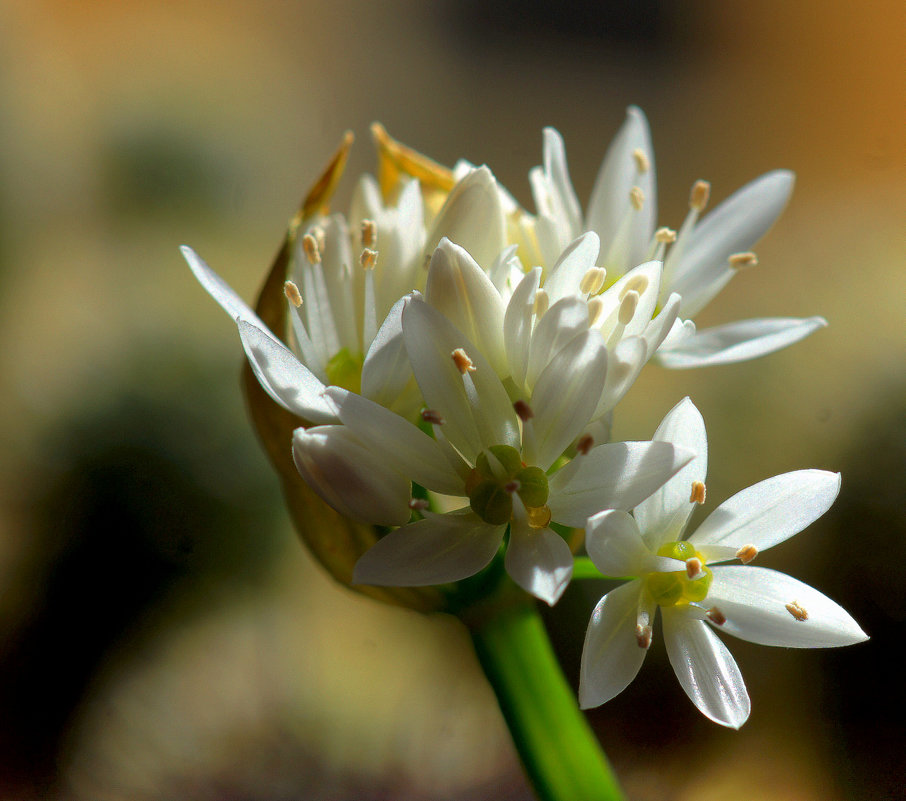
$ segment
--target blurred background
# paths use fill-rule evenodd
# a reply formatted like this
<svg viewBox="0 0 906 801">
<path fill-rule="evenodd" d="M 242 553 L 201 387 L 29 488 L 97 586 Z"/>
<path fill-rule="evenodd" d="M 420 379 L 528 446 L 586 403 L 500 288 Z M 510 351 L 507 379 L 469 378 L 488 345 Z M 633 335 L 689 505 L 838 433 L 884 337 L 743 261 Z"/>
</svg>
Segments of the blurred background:
<svg viewBox="0 0 906 801">
<path fill-rule="evenodd" d="M 873 640 L 841 651 L 789 651 L 729 642 L 748 682 L 754 713 L 739 733 L 711 725 L 689 704 L 670 670 L 659 637 L 635 685 L 590 716 L 631 799 L 891 799 L 903 797 L 906 694 L 894 648 L 906 633 L 904 290 L 904 38 L 906 10 L 901 2 L 574 2 L 258 1 L 6 2 L 0 4 L 0 537 L 0 797 L 14 799 L 530 799 L 491 692 L 457 621 L 385 607 L 336 586 L 306 555 L 288 523 L 276 484 L 245 420 L 238 379 L 241 358 L 234 326 L 192 279 L 176 248 L 188 242 L 246 298 L 252 300 L 298 202 L 348 127 L 359 136 L 337 206 L 345 207 L 355 175 L 374 166 L 367 125 L 380 119 L 392 135 L 450 166 L 460 157 L 488 165 L 520 200 L 530 205 L 526 171 L 541 160 L 541 127 L 554 124 L 565 137 L 573 182 L 585 203 L 607 144 L 633 102 L 649 116 L 658 164 L 660 224 L 679 225 L 692 181 L 709 178 L 715 203 L 765 170 L 787 166 L 799 175 L 793 203 L 758 249 L 760 266 L 739 276 L 699 318 L 703 326 L 745 317 L 826 315 L 831 326 L 794 347 L 752 363 L 685 372 L 648 368 L 617 411 L 616 438 L 649 438 L 665 411 L 689 394 L 705 415 L 711 441 L 708 511 L 741 488 L 786 470 L 809 467 L 843 471 L 843 491 L 832 513 L 760 561 L 813 584 L 849 608 Z M 568 674 L 575 681 L 587 615 L 603 590 L 576 584 L 547 619 Z"/>
</svg>

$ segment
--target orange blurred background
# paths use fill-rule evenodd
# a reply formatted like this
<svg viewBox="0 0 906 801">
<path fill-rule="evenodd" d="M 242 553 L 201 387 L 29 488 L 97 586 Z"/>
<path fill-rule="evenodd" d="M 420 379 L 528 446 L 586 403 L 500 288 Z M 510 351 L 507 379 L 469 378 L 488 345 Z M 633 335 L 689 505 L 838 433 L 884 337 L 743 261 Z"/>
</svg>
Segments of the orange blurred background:
<svg viewBox="0 0 906 801">
<path fill-rule="evenodd" d="M 251 300 L 298 201 L 347 128 L 359 135 L 338 207 L 348 199 L 355 173 L 374 168 L 367 125 L 379 119 L 393 136 L 449 165 L 459 157 L 486 164 L 528 206 L 528 169 L 539 163 L 543 125 L 562 131 L 578 195 L 586 200 L 605 148 L 631 102 L 644 108 L 651 124 L 658 168 L 660 223 L 678 226 L 694 179 L 710 179 L 715 203 L 769 168 L 790 167 L 798 176 L 792 204 L 758 249 L 760 265 L 737 278 L 699 319 L 703 326 L 745 317 L 825 315 L 831 326 L 796 346 L 753 363 L 691 371 L 647 370 L 617 411 L 617 438 L 649 438 L 662 415 L 686 394 L 704 413 L 711 440 L 709 499 L 716 503 L 764 477 L 807 466 L 843 471 L 843 492 L 833 511 L 762 562 L 818 586 L 853 612 L 873 640 L 843 651 L 797 652 L 730 643 L 750 687 L 753 716 L 740 732 L 722 730 L 700 717 L 677 685 L 658 641 L 633 688 L 591 715 L 631 799 L 869 799 L 901 797 L 906 697 L 893 649 L 906 628 L 904 293 L 906 10 L 901 2 L 669 2 L 379 2 L 10 2 L 0 5 L 0 364 L 0 797 L 14 799 L 466 799 L 530 797 L 491 693 L 457 621 L 386 608 L 337 587 L 308 559 L 289 527 L 276 486 L 245 422 L 238 382 L 240 351 L 232 324 L 192 279 L 176 248 L 189 243 L 246 298 Z M 576 679 L 583 627 L 601 588 L 575 586 L 547 619 L 569 676 Z"/>
</svg>

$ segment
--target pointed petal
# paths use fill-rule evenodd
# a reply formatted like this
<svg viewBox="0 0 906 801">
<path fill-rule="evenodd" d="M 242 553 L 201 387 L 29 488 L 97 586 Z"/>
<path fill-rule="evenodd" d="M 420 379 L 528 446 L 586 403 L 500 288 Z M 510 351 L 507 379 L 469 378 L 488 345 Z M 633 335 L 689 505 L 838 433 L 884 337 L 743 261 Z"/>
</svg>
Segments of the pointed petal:
<svg viewBox="0 0 906 801">
<path fill-rule="evenodd" d="M 378 330 L 365 357 L 362 370 L 361 385 L 362 395 L 380 404 L 389 408 L 399 399 L 413 375 L 406 351 L 402 330 L 402 311 L 405 301 L 402 297 L 393 306 Z"/>
<path fill-rule="evenodd" d="M 689 539 L 695 546 L 722 545 L 741 547 L 751 544 L 761 551 L 780 543 L 804 529 L 827 511 L 836 499 L 841 483 L 840 474 L 814 469 L 807 469 L 783 474 L 765 480 L 743 490 L 726 501 L 710 514 Z"/>
<path fill-rule="evenodd" d="M 588 454 L 575 457 L 579 462 L 577 468 L 568 470 L 564 467 L 549 478 L 550 496 L 548 503 L 556 522 L 584 529 L 588 517 L 607 508 L 629 509 L 636 506 L 659 487 L 694 457 L 694 453 L 663 442 L 622 442 L 601 445 L 593 448 Z"/>
<path fill-rule="evenodd" d="M 680 540 L 686 525 L 696 505 L 690 499 L 693 482 L 705 482 L 707 471 L 707 439 L 703 417 L 687 396 L 665 416 L 654 435 L 653 440 L 671 443 L 696 453 L 696 457 L 661 487 L 636 507 L 634 514 L 648 547 L 655 551 L 665 542 Z"/>
<path fill-rule="evenodd" d="M 638 673 L 647 651 L 638 644 L 636 629 L 643 601 L 643 584 L 639 579 L 620 586 L 605 595 L 596 606 L 591 617 L 586 634 L 581 661 L 579 699 L 581 708 L 586 709 L 598 706 L 613 698 L 629 685 Z M 648 610 L 650 619 L 654 610 Z"/>
<path fill-rule="evenodd" d="M 814 588 L 787 575 L 769 569 L 742 565 L 714 567 L 712 583 L 705 603 L 718 608 L 727 620 L 719 629 L 757 644 L 788 647 L 833 647 L 853 644 L 869 639 L 853 618 L 840 606 Z M 791 612 L 786 605 L 797 605 Z M 803 612 L 808 616 L 801 620 Z"/>
<path fill-rule="evenodd" d="M 588 330 L 588 305 L 582 298 L 573 296 L 561 299 L 547 310 L 536 325 L 532 334 L 526 382 L 529 388 L 533 387 L 541 374 L 563 347 L 577 336 Z"/>
<path fill-rule="evenodd" d="M 511 528 L 511 534 L 505 557 L 505 568 L 510 577 L 527 592 L 552 606 L 556 603 L 568 585 L 572 575 L 573 557 L 568 545 L 561 537 L 550 529 L 535 530 L 515 522 Z"/>
<path fill-rule="evenodd" d="M 582 229 L 581 209 L 569 176 L 563 139 L 557 130 L 548 126 L 543 132 L 543 153 L 544 169 L 554 209 L 564 222 L 566 230 L 574 236 Z"/>
<path fill-rule="evenodd" d="M 504 338 L 511 377 L 520 391 L 525 391 L 526 377 L 528 368 L 529 350 L 532 338 L 533 307 L 542 272 L 540 267 L 534 267 L 517 285 L 507 306 L 504 318 Z"/>
<path fill-rule="evenodd" d="M 217 302 L 227 313 L 233 321 L 240 320 L 249 322 L 263 329 L 268 329 L 257 315 L 195 252 L 192 248 L 184 245 L 179 248 L 196 278 L 202 286 Z"/>
<path fill-rule="evenodd" d="M 671 266 L 669 253 L 667 272 L 672 275 L 670 290 L 678 292 L 683 298 L 682 315 L 691 317 L 698 313 L 732 277 L 733 270 L 727 261 L 732 254 L 749 251 L 768 230 L 785 207 L 793 189 L 794 174 L 786 170 L 775 170 L 759 177 L 740 189 L 711 212 L 695 227 L 676 264 Z"/>
<path fill-rule="evenodd" d="M 672 347 L 662 347 L 657 354 L 658 360 L 663 366 L 678 369 L 727 364 L 753 359 L 779 350 L 801 340 L 828 324 L 823 317 L 805 318 L 765 318 L 745 320 L 702 330 Z"/>
<path fill-rule="evenodd" d="M 746 721 L 750 712 L 750 702 L 741 673 L 728 649 L 704 622 L 685 614 L 679 609 L 663 608 L 664 637 L 669 658 L 677 677 L 686 693 L 696 706 L 706 717 L 722 725 L 737 729 Z"/>
<path fill-rule="evenodd" d="M 293 436 L 293 455 L 296 466 L 303 478 L 324 500 L 342 514 L 361 522 L 392 526 L 405 524 L 410 518 L 410 484 L 407 478 L 387 466 L 380 455 L 363 446 L 348 428 L 330 425 L 296 429 Z"/>
<path fill-rule="evenodd" d="M 564 250 L 548 275 L 544 287 L 552 305 L 563 297 L 579 294 L 581 281 L 589 269 L 596 266 L 600 248 L 600 240 L 594 232 L 589 231 L 571 242 Z"/>
<path fill-rule="evenodd" d="M 272 399 L 288 410 L 313 423 L 328 423 L 337 420 L 333 410 L 323 396 L 324 384 L 299 362 L 295 355 L 281 343 L 266 329 L 238 318 L 237 323 L 242 344 L 251 367 L 262 387 Z"/>
<path fill-rule="evenodd" d="M 468 509 L 441 515 L 434 515 L 391 532 L 380 540 L 360 558 L 355 567 L 353 583 L 385 586 L 422 586 L 440 584 L 456 581 L 472 576 L 490 563 L 502 542 L 505 526 L 489 526 Z"/>
<path fill-rule="evenodd" d="M 425 292 L 425 301 L 440 312 L 470 340 L 480 348 L 501 379 L 506 378 L 509 372 L 504 349 L 503 336 L 504 305 L 497 290 L 488 276 L 465 249 L 443 238 L 433 253 L 429 267 Z"/>
<path fill-rule="evenodd" d="M 531 407 L 534 413 L 533 423 L 536 442 L 536 464 L 545 471 L 583 431 L 596 407 L 604 387 L 607 364 L 607 351 L 597 331 L 587 331 L 575 338 L 561 350 L 540 376 L 531 397 Z"/>
<path fill-rule="evenodd" d="M 488 268 L 506 246 L 506 222 L 496 181 L 492 173 L 485 165 L 472 171 L 453 188 L 435 220 L 427 239 L 427 253 L 431 254 L 442 238 L 446 237 L 463 248 L 484 268 Z"/>
<path fill-rule="evenodd" d="M 633 516 L 621 510 L 605 510 L 589 518 L 586 533 L 586 550 L 596 567 L 606 576 L 638 576 L 651 572 L 670 572 L 684 569 L 684 563 L 679 560 L 655 556 L 645 543 Z"/>
<path fill-rule="evenodd" d="M 428 407 L 437 410 L 446 421 L 443 434 L 471 462 L 483 448 L 498 444 L 507 444 L 519 449 L 520 439 L 516 416 L 508 396 L 500 380 L 480 351 L 439 312 L 417 297 L 410 297 L 403 311 L 403 331 L 407 351 L 417 382 Z M 464 348 L 477 369 L 468 375 L 475 387 L 477 398 L 473 406 L 466 394 L 463 377 L 452 360 L 451 353 L 458 348 Z"/>
<path fill-rule="evenodd" d="M 646 342 L 642 337 L 629 337 L 619 341 L 614 349 L 609 351 L 608 366 L 604 390 L 593 416 L 595 420 L 611 411 L 630 389 L 646 362 L 648 354 Z"/>
<path fill-rule="evenodd" d="M 654 230 L 656 215 L 656 181 L 653 149 L 647 121 L 642 111 L 632 105 L 627 110 L 627 118 L 609 147 L 594 184 L 586 217 L 585 227 L 598 233 L 605 253 L 618 232 L 621 223 L 630 206 L 629 196 L 632 188 L 637 185 L 644 193 L 644 203 L 641 211 L 637 212 L 634 219 L 628 263 L 631 267 L 643 262 Z M 634 153 L 638 149 L 644 153 L 649 163 L 649 170 L 639 175 Z"/>
<path fill-rule="evenodd" d="M 658 350 L 673 330 L 677 323 L 682 324 L 678 317 L 681 301 L 681 297 L 676 293 L 672 293 L 660 311 L 645 328 L 643 335 L 647 348 L 647 357 L 651 358 Z"/>
</svg>

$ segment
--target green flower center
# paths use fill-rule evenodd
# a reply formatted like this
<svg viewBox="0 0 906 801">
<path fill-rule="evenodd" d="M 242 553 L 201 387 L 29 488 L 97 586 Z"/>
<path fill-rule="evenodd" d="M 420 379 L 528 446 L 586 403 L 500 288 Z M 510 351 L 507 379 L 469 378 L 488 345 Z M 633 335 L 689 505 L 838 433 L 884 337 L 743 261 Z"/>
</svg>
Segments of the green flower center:
<svg viewBox="0 0 906 801">
<path fill-rule="evenodd" d="M 329 384 L 341 387 L 357 394 L 361 393 L 361 376 L 364 356 L 351 353 L 348 348 L 343 348 L 328 360 L 325 369 Z"/>
<path fill-rule="evenodd" d="M 690 578 L 687 571 L 680 571 L 664 573 L 650 573 L 646 579 L 646 588 L 655 602 L 661 606 L 678 606 L 701 601 L 706 597 L 711 584 L 713 575 L 711 570 L 705 566 L 705 559 L 694 547 L 691 543 L 683 541 L 667 542 L 658 549 L 657 555 L 685 561 L 692 559 L 698 559 L 701 565 L 701 574 L 695 578 Z"/>
<path fill-rule="evenodd" d="M 513 493 L 517 494 L 528 511 L 530 526 L 544 528 L 550 520 L 550 514 L 546 507 L 549 491 L 547 476 L 538 466 L 525 466 L 517 449 L 504 445 L 496 445 L 489 448 L 490 458 L 487 452 L 480 453 L 467 480 L 465 489 L 472 509 L 483 521 L 495 525 L 505 524 L 511 519 L 513 510 Z"/>
</svg>

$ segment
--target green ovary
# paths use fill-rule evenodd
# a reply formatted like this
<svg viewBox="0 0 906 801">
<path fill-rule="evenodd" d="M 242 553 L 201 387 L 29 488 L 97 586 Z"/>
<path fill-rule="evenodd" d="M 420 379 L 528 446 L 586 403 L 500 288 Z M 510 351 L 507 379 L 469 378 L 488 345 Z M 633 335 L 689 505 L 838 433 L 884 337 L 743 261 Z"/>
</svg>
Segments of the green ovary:
<svg viewBox="0 0 906 801">
<path fill-rule="evenodd" d="M 694 556 L 701 561 L 704 575 L 694 580 L 689 579 L 686 571 L 680 571 L 665 573 L 650 573 L 646 579 L 646 586 L 655 603 L 661 606 L 678 606 L 701 601 L 706 597 L 713 577 L 712 571 L 706 567 L 704 558 L 689 542 L 679 541 L 666 543 L 658 549 L 657 555 L 686 561 Z"/>
<path fill-rule="evenodd" d="M 361 393 L 361 375 L 364 358 L 360 355 L 351 353 L 348 348 L 343 348 L 329 359 L 325 367 L 325 371 L 330 385 L 341 387 L 357 394 Z"/>
<path fill-rule="evenodd" d="M 547 477 L 539 467 L 523 465 L 517 449 L 504 445 L 495 445 L 488 448 L 493 460 L 484 451 L 477 457 L 475 465 L 466 483 L 466 488 L 472 510 L 484 521 L 493 525 L 502 525 L 510 520 L 513 508 L 512 489 L 508 490 L 506 486 L 516 481 L 515 492 L 528 510 L 537 509 L 545 506 L 549 493 Z"/>
</svg>

